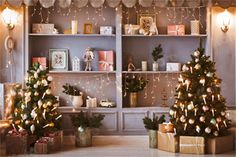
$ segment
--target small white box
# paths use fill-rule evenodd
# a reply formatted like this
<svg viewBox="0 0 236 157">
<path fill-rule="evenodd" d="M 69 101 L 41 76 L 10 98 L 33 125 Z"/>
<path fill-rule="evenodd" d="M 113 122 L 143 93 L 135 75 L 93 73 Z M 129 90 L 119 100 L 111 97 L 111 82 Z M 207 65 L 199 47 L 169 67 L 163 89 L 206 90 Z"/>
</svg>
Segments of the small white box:
<svg viewBox="0 0 236 157">
<path fill-rule="evenodd" d="M 41 34 L 53 34 L 54 32 L 54 24 L 32 24 L 32 33 Z"/>
<path fill-rule="evenodd" d="M 80 66 L 80 59 L 79 58 L 75 56 L 72 60 L 72 71 L 81 71 Z"/>
<path fill-rule="evenodd" d="M 113 31 L 113 30 L 112 26 L 100 26 L 100 34 L 103 35 L 112 35 Z"/>
<path fill-rule="evenodd" d="M 167 70 L 168 71 L 181 71 L 181 63 L 168 63 L 166 64 Z"/>
</svg>

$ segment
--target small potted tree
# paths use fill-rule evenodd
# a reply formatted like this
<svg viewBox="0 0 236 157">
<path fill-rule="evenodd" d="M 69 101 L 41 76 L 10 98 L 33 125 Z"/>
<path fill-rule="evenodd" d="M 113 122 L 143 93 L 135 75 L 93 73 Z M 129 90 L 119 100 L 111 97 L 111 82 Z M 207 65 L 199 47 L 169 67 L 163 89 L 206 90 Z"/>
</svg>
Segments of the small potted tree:
<svg viewBox="0 0 236 157">
<path fill-rule="evenodd" d="M 153 119 L 152 119 L 148 117 L 143 118 L 144 127 L 148 130 L 149 130 L 149 147 L 152 148 L 157 148 L 157 131 L 160 123 L 161 125 L 164 121 L 165 123 L 165 115 L 162 115 L 159 119 L 157 115 L 157 117 L 153 117 Z"/>
<path fill-rule="evenodd" d="M 82 106 L 83 104 L 83 93 L 80 91 L 75 87 L 70 85 L 71 84 L 66 83 L 66 85 L 63 85 L 63 90 L 64 88 L 63 93 L 64 93 L 71 96 L 73 106 L 76 108 L 78 108 Z"/>
<path fill-rule="evenodd" d="M 163 57 L 162 50 L 163 52 L 163 50 L 161 46 L 161 44 L 159 44 L 157 48 L 156 46 L 152 53 L 153 61 L 154 61 L 153 64 L 153 71 L 158 71 L 159 70 L 159 66 L 157 61 L 159 61 L 157 60 Z"/>
<path fill-rule="evenodd" d="M 103 120 L 105 116 L 101 114 L 90 116 L 89 116 L 85 113 L 82 111 L 76 116 L 71 116 L 72 124 L 73 122 L 74 127 L 76 127 L 75 136 L 75 143 L 77 147 L 87 147 L 92 145 L 92 128 L 98 128 L 102 125 L 101 121 Z"/>
<path fill-rule="evenodd" d="M 143 90 L 146 86 L 148 82 L 148 80 L 147 80 L 142 77 L 138 77 L 134 75 L 132 76 L 128 76 L 128 75 L 124 78 L 123 83 L 124 81 L 123 87 L 123 91 L 124 89 L 125 93 L 127 92 L 129 93 L 129 97 L 130 107 L 136 107 L 137 105 L 137 96 L 138 92 Z"/>
</svg>

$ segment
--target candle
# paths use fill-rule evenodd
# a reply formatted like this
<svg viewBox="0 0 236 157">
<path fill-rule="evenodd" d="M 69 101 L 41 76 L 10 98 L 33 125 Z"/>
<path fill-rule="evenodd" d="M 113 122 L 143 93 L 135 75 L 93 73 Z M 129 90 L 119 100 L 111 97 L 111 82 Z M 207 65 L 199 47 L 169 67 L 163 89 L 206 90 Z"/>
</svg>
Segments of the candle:
<svg viewBox="0 0 236 157">
<path fill-rule="evenodd" d="M 176 136 L 176 128 L 174 128 L 174 133 Z"/>
<path fill-rule="evenodd" d="M 207 95 L 204 95 L 202 96 L 205 104 L 206 104 L 206 99 Z"/>
<path fill-rule="evenodd" d="M 194 114 L 196 117 L 197 112 L 197 108 L 195 108 L 194 110 Z"/>
<path fill-rule="evenodd" d="M 181 92 L 178 92 L 178 98 L 180 98 Z"/>
<path fill-rule="evenodd" d="M 219 131 L 219 126 L 217 122 L 216 126 L 218 131 Z"/>
<path fill-rule="evenodd" d="M 185 109 L 185 115 L 187 118 L 187 109 Z"/>
<path fill-rule="evenodd" d="M 226 128 L 227 126 L 226 121 L 223 121 L 223 122 L 225 126 Z"/>
<path fill-rule="evenodd" d="M 177 90 L 181 87 L 180 83 L 177 88 Z"/>
<path fill-rule="evenodd" d="M 174 118 L 176 118 L 177 111 L 175 111 L 174 114 Z"/>
<path fill-rule="evenodd" d="M 190 69 L 191 73 L 193 73 L 193 68 L 191 66 Z"/>
<path fill-rule="evenodd" d="M 214 117 L 214 109 L 212 109 L 212 114 Z"/>
<path fill-rule="evenodd" d="M 187 123 L 185 123 L 184 128 L 185 131 L 187 127 Z"/>
<path fill-rule="evenodd" d="M 142 67 L 142 71 L 147 71 L 147 61 L 142 61 L 141 63 Z"/>
<path fill-rule="evenodd" d="M 216 95 L 218 96 L 218 100 L 220 100 L 220 94 Z"/>
<path fill-rule="evenodd" d="M 77 34 L 78 30 L 78 21 L 76 20 L 72 20 L 71 24 L 72 26 L 71 25 L 72 29 L 72 34 Z"/>
<path fill-rule="evenodd" d="M 214 100 L 214 95 L 212 95 L 212 103 Z"/>
</svg>

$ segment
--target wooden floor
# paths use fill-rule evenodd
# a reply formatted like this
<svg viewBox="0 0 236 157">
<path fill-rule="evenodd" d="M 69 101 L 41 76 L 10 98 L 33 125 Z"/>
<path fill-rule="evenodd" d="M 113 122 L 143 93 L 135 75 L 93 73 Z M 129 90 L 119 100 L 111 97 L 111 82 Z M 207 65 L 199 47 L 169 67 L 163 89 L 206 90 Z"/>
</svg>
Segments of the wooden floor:
<svg viewBox="0 0 236 157">
<path fill-rule="evenodd" d="M 196 155 L 178 154 L 166 152 L 155 149 L 149 149 L 148 146 L 148 137 L 146 136 L 95 136 L 93 139 L 93 146 L 88 148 L 76 148 L 72 146 L 66 145 L 68 146 L 64 146 L 63 151 L 52 154 L 47 155 L 47 156 L 64 157 L 180 157 L 178 156 L 185 157 L 209 157 L 213 155 Z M 236 152 L 230 152 L 226 154 L 222 154 L 214 156 L 215 157 L 234 157 L 236 156 Z M 45 155 L 23 155 L 27 157 L 29 157 L 44 156 Z"/>
</svg>

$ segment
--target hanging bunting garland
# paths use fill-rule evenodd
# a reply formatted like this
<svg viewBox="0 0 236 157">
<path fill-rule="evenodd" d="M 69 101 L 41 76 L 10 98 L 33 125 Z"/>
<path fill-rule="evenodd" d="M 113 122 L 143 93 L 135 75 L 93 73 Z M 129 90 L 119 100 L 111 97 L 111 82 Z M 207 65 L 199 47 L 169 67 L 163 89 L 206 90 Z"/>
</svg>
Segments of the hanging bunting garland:
<svg viewBox="0 0 236 157">
<path fill-rule="evenodd" d="M 102 7 L 105 1 L 106 0 L 90 0 L 90 3 L 92 7 L 97 8 Z"/>
<path fill-rule="evenodd" d="M 169 0 L 154 0 L 154 3 L 156 7 L 164 8 L 165 7 L 168 5 Z"/>
<path fill-rule="evenodd" d="M 39 1 L 43 8 L 44 7 L 45 8 L 49 8 L 53 6 L 55 2 L 55 0 L 39 0 Z"/>
<path fill-rule="evenodd" d="M 143 7 L 151 7 L 152 5 L 153 0 L 139 0 L 139 4 Z"/>
<path fill-rule="evenodd" d="M 129 1 L 125 0 L 122 0 L 122 2 L 127 8 L 131 8 L 134 7 L 137 1 L 138 0 L 127 0 Z"/>
<path fill-rule="evenodd" d="M 109 7 L 115 8 L 116 7 L 119 5 L 121 0 L 106 0 Z"/>
<path fill-rule="evenodd" d="M 64 9 L 70 7 L 72 0 L 59 0 L 59 3 L 58 4 L 60 8 Z"/>
<path fill-rule="evenodd" d="M 85 7 L 88 3 L 88 0 L 73 0 L 74 5 L 79 8 Z"/>
<path fill-rule="evenodd" d="M 35 6 L 37 4 L 38 0 L 24 0 L 24 4 L 27 6 Z"/>
<path fill-rule="evenodd" d="M 19 7 L 22 5 L 23 1 L 24 0 L 7 0 L 7 1 L 10 6 Z M 3 2 L 4 2 L 4 1 L 3 0 Z"/>
</svg>

